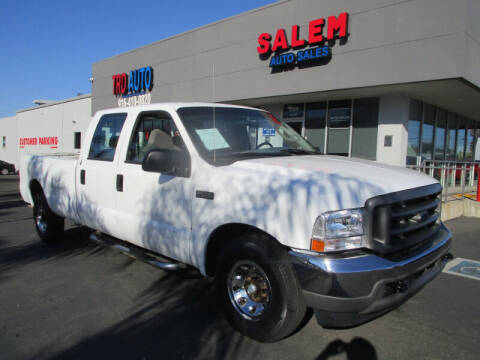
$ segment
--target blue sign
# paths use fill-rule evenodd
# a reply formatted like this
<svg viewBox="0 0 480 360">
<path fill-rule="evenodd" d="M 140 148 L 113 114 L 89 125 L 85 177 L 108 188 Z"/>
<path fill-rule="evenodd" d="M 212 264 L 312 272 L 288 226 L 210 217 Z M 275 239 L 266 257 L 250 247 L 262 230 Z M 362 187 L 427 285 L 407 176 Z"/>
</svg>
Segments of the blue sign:
<svg viewBox="0 0 480 360">
<path fill-rule="evenodd" d="M 275 129 L 273 128 L 265 128 L 262 130 L 262 134 L 264 137 L 269 136 L 275 136 Z"/>
<path fill-rule="evenodd" d="M 314 63 L 318 61 L 330 59 L 331 55 L 331 51 L 330 47 L 326 46 L 321 47 L 309 48 L 310 49 L 300 50 L 296 53 L 292 52 L 276 55 L 271 58 L 269 66 L 273 68 L 276 67 L 284 67 L 293 66 L 296 64 L 300 65 L 305 64 Z"/>
</svg>

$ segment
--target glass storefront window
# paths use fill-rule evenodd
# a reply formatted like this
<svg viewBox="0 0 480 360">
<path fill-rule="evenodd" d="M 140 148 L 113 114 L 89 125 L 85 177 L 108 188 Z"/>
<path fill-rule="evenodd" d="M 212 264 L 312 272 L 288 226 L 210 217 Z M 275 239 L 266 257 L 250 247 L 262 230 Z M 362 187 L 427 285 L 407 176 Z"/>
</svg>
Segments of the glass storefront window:
<svg viewBox="0 0 480 360">
<path fill-rule="evenodd" d="M 326 120 L 327 102 L 317 102 L 315 103 L 310 103 L 306 104 L 305 123 L 305 136 L 310 143 L 317 147 L 319 151 L 324 152 L 326 125 Z"/>
<path fill-rule="evenodd" d="M 410 103 L 410 107 L 408 125 L 408 138 L 407 161 L 407 165 L 415 165 L 417 160 L 416 160 L 420 153 L 420 129 L 422 117 L 422 102 L 411 98 Z"/>
<path fill-rule="evenodd" d="M 457 116 L 453 113 L 449 112 L 448 115 L 448 126 L 446 146 L 446 160 L 455 160 L 456 139 L 457 131 Z"/>
<path fill-rule="evenodd" d="M 463 117 L 459 117 L 458 124 L 458 130 L 456 152 L 456 160 L 460 161 L 464 161 L 464 157 L 466 130 L 466 119 Z"/>
<path fill-rule="evenodd" d="M 465 160 L 467 161 L 471 161 L 474 159 L 475 145 L 475 122 L 469 118 L 468 123 L 466 135 L 466 143 Z"/>
<path fill-rule="evenodd" d="M 339 101 L 331 101 L 329 105 L 328 127 L 332 128 L 345 128 L 350 127 L 351 111 L 351 100 L 341 100 Z"/>
<path fill-rule="evenodd" d="M 327 152 L 330 154 L 345 156 L 349 156 L 350 138 L 351 112 L 351 108 L 352 100 L 339 100 L 329 102 L 328 117 L 328 135 Z"/>
<path fill-rule="evenodd" d="M 435 139 L 434 158 L 437 160 L 445 160 L 445 145 L 447 126 L 447 112 L 442 109 L 437 109 L 437 124 L 435 132 Z"/>
<path fill-rule="evenodd" d="M 365 159 L 376 160 L 378 126 L 379 106 L 379 97 L 369 98 L 355 99 L 353 109 L 353 120 L 352 127 L 353 131 L 352 138 L 351 155 L 354 157 L 364 158 Z"/>
<path fill-rule="evenodd" d="M 421 134 L 421 153 L 422 159 L 432 160 L 433 156 L 433 140 L 434 136 L 435 116 L 435 112 L 436 110 L 434 106 L 426 104 L 424 104 L 423 111 L 423 122 Z"/>
<path fill-rule="evenodd" d="M 304 112 L 304 105 L 303 103 L 300 103 L 296 104 L 286 104 L 284 105 L 283 116 L 284 119 L 299 118 L 303 118 Z"/>
</svg>

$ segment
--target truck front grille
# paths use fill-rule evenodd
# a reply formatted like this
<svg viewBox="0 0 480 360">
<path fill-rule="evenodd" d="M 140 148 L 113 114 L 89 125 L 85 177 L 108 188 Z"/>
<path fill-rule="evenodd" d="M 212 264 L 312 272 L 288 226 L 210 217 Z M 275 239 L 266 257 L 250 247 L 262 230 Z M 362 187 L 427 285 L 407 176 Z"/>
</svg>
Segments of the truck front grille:
<svg viewBox="0 0 480 360">
<path fill-rule="evenodd" d="M 370 199 L 366 205 L 367 212 L 370 216 L 369 221 L 369 232 L 370 244 L 373 249 L 383 253 L 390 253 L 412 247 L 425 242 L 434 237 L 440 228 L 439 217 L 439 208 L 440 204 L 439 195 L 441 191 L 440 185 L 436 184 L 429 186 L 385 195 Z"/>
</svg>

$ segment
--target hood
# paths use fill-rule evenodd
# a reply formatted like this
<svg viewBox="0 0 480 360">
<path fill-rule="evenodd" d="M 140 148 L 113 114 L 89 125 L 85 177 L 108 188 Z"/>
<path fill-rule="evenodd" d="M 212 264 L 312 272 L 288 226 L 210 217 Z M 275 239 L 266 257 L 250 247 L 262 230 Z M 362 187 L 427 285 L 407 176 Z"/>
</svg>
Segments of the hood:
<svg viewBox="0 0 480 360">
<path fill-rule="evenodd" d="M 228 223 L 243 223 L 256 227 L 268 233 L 284 245 L 299 249 L 309 249 L 312 229 L 316 219 L 322 212 L 363 207 L 370 197 L 432 184 L 437 180 L 409 169 L 385 165 L 370 161 L 336 156 L 316 155 L 303 155 L 252 159 L 238 161 L 228 166 L 214 167 L 210 166 L 197 171 L 196 185 L 199 190 L 207 190 L 215 194 L 215 201 L 196 201 L 194 207 L 198 221 L 197 228 L 208 234 L 219 226 Z"/>
<path fill-rule="evenodd" d="M 244 160 L 231 164 L 234 168 L 261 173 L 275 181 L 277 177 L 284 180 L 306 180 L 325 185 L 329 184 L 333 185 L 331 189 L 339 193 L 338 196 L 347 195 L 346 192 L 350 192 L 355 201 L 349 201 L 349 206 L 363 206 L 366 200 L 371 197 L 437 183 L 437 179 L 407 168 L 388 165 L 367 160 L 337 156 L 321 155 L 303 155 L 297 156 L 274 157 Z"/>
</svg>

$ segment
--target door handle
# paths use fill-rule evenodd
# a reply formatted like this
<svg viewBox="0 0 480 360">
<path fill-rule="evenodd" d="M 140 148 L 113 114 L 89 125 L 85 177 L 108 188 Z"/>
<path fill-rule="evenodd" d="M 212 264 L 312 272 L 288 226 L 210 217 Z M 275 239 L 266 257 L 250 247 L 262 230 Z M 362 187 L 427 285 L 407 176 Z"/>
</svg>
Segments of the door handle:
<svg viewBox="0 0 480 360">
<path fill-rule="evenodd" d="M 80 172 L 80 183 L 83 185 L 85 185 L 85 177 L 86 171 L 82 169 Z"/>
<path fill-rule="evenodd" d="M 123 192 L 123 175 L 121 174 L 117 174 L 116 181 L 116 190 L 119 192 Z"/>
</svg>

